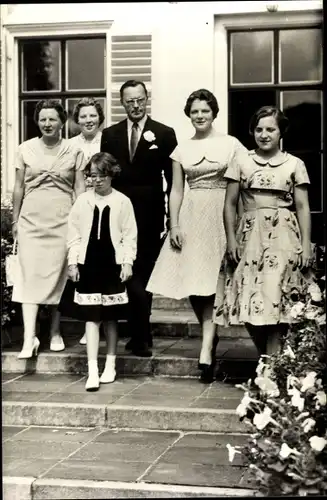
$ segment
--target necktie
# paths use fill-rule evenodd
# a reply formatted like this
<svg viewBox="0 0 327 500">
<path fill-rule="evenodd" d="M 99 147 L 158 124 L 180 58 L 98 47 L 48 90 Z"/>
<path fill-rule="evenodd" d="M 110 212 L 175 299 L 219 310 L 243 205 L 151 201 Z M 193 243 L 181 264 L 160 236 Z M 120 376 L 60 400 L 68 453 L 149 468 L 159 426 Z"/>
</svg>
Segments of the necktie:
<svg viewBox="0 0 327 500">
<path fill-rule="evenodd" d="M 132 161 L 133 158 L 137 147 L 138 141 L 138 125 L 137 123 L 133 123 L 131 134 L 130 145 L 130 160 Z"/>
</svg>

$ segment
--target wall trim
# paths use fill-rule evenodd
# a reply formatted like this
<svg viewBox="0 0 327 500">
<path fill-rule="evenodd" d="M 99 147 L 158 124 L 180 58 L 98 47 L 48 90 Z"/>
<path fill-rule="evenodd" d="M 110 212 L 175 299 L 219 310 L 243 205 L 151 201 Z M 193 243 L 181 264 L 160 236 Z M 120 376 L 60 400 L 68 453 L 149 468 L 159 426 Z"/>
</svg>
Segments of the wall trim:
<svg viewBox="0 0 327 500">
<path fill-rule="evenodd" d="M 114 22 L 113 20 L 107 21 L 86 21 L 64 22 L 57 22 L 18 24 L 9 24 L 4 23 L 3 27 L 7 29 L 9 33 L 15 36 L 31 36 L 31 33 L 41 36 L 47 35 L 48 36 L 61 33 L 67 34 L 68 32 L 74 34 L 84 31 L 95 33 L 102 33 L 110 29 Z"/>
<path fill-rule="evenodd" d="M 238 28 L 243 29 L 249 29 L 249 26 L 254 27 L 280 27 L 291 26 L 294 24 L 300 24 L 306 26 L 314 25 L 323 21 L 323 11 L 315 9 L 314 10 L 296 11 L 292 10 L 288 11 L 266 12 L 236 14 L 215 14 L 215 23 L 220 23 L 226 30 Z"/>
</svg>

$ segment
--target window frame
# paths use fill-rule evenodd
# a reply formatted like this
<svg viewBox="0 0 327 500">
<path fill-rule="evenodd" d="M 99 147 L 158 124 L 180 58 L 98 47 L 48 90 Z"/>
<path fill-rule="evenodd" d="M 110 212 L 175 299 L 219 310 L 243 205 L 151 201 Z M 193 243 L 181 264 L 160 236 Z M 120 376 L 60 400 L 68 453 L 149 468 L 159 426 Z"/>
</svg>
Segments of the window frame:
<svg viewBox="0 0 327 500">
<path fill-rule="evenodd" d="M 107 100 L 107 91 L 108 85 L 106 71 L 106 66 L 104 69 L 104 88 L 100 90 L 98 89 L 67 90 L 68 83 L 67 79 L 68 73 L 67 41 L 72 40 L 101 39 L 105 41 L 105 52 L 106 50 L 106 34 L 88 34 L 86 35 L 67 35 L 69 36 L 56 35 L 40 36 L 32 37 L 27 40 L 26 37 L 17 37 L 18 49 L 18 57 L 20 62 L 18 70 L 18 85 L 19 89 L 18 93 L 19 107 L 19 142 L 21 143 L 24 139 L 23 135 L 24 131 L 24 123 L 23 108 L 24 102 L 33 101 L 37 101 L 44 98 L 60 100 L 63 104 L 67 112 L 68 110 L 66 104 L 67 99 L 77 99 L 89 95 L 95 98 L 103 99 Z M 60 89 L 50 90 L 43 90 L 23 91 L 23 77 L 24 73 L 23 60 L 23 41 L 60 41 L 60 55 L 59 62 L 60 66 L 59 73 L 59 77 Z M 68 136 L 67 122 L 63 128 L 63 137 Z M 105 57 L 104 61 L 109 58 Z M 106 117 L 105 123 L 108 121 Z"/>
<path fill-rule="evenodd" d="M 320 174 L 321 176 L 321 210 L 311 210 L 311 214 L 319 214 L 323 213 L 325 209 L 324 205 L 323 188 L 325 174 L 324 173 L 324 161 L 325 156 L 323 140 L 325 131 L 323 124 L 324 102 L 323 83 L 323 70 L 321 81 L 304 82 L 279 82 L 281 57 L 280 59 L 280 32 L 290 30 L 319 29 L 323 29 L 322 22 L 317 24 L 307 25 L 299 24 L 291 26 L 260 27 L 256 28 L 252 27 L 244 28 L 231 28 L 227 30 L 227 42 L 228 66 L 227 70 L 228 86 L 228 109 L 231 109 L 232 94 L 245 91 L 254 92 L 257 90 L 269 90 L 275 93 L 276 99 L 276 106 L 281 108 L 281 102 L 283 97 L 282 93 L 288 91 L 295 91 L 299 90 L 304 91 L 321 91 L 321 128 L 320 149 L 297 149 L 295 153 L 320 153 L 322 165 Z M 272 65 L 273 69 L 272 73 L 273 79 L 273 83 L 257 84 L 246 83 L 244 84 L 235 84 L 231 82 L 232 70 L 232 35 L 235 33 L 241 33 L 273 31 L 273 50 Z M 229 118 L 228 123 L 228 133 L 232 133 L 231 126 L 231 121 Z"/>
</svg>

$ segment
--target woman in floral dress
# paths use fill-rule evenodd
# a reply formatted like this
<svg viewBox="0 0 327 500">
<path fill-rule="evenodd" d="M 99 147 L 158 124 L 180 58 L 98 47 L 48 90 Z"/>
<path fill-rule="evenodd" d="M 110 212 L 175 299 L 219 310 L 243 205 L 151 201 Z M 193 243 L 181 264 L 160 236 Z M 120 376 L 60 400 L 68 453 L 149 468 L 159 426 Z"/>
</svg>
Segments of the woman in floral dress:
<svg viewBox="0 0 327 500">
<path fill-rule="evenodd" d="M 287 130 L 288 120 L 278 108 L 267 106 L 256 111 L 250 122 L 250 132 L 254 137 L 258 148 L 247 153 L 241 161 L 230 165 L 225 174 L 228 181 L 224 210 L 224 222 L 227 239 L 227 259 L 222 267 L 218 282 L 214 314 L 216 323 L 222 325 L 245 324 L 260 354 L 276 352 L 280 347 L 283 334 L 287 331 L 290 320 L 291 297 L 292 293 L 301 292 L 307 281 L 305 270 L 309 267 L 311 251 L 310 233 L 311 225 L 307 188 L 310 181 L 303 161 L 289 153 L 280 151 L 280 140 Z M 242 201 L 244 213 L 235 227 L 236 210 L 240 196 Z M 296 216 L 291 210 L 293 202 L 296 210 Z"/>
</svg>

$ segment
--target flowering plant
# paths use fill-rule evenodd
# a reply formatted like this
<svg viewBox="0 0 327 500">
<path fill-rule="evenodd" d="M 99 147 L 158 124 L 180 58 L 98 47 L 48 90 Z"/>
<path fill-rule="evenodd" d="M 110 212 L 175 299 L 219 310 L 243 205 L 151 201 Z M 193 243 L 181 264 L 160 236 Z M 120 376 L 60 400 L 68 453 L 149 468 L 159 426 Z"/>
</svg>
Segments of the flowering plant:
<svg viewBox="0 0 327 500">
<path fill-rule="evenodd" d="M 12 205 L 10 197 L 1 200 L 1 312 L 1 326 L 3 327 L 10 324 L 15 314 L 15 310 L 11 302 L 12 288 L 7 286 L 6 279 L 6 274 L 5 267 L 6 257 L 12 253 L 13 244 L 12 229 Z"/>
<path fill-rule="evenodd" d="M 247 444 L 241 449 L 236 449 L 228 445 L 229 458 L 233 459 L 234 455 L 241 452 L 251 472 L 250 477 L 259 491 L 266 496 L 302 496 L 327 494 L 327 376 L 325 367 L 327 362 L 326 345 L 324 294 L 324 279 L 322 278 L 309 287 L 305 297 L 298 297 L 292 310 L 293 319 L 297 321 L 292 324 L 285 338 L 282 352 L 268 356 L 261 356 L 257 367 L 255 381 L 249 380 L 247 384 L 239 385 L 246 393 L 236 410 L 241 420 L 250 426 L 253 431 Z"/>
</svg>

